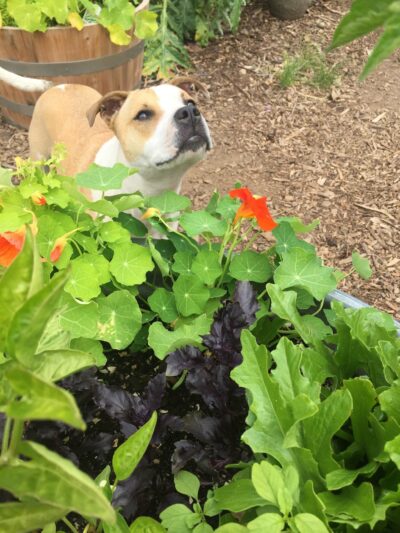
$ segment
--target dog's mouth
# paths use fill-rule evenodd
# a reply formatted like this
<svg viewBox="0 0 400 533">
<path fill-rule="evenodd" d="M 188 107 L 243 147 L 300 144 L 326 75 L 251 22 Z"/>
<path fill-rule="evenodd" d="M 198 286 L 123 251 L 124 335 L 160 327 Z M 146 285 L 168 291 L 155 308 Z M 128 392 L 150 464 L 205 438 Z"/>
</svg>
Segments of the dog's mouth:
<svg viewBox="0 0 400 533">
<path fill-rule="evenodd" d="M 195 134 L 191 136 L 180 145 L 175 155 L 169 159 L 156 163 L 157 168 L 171 163 L 178 159 L 178 157 L 187 152 L 191 152 L 196 153 L 202 150 L 207 151 L 211 148 L 209 139 L 199 134 Z"/>
</svg>

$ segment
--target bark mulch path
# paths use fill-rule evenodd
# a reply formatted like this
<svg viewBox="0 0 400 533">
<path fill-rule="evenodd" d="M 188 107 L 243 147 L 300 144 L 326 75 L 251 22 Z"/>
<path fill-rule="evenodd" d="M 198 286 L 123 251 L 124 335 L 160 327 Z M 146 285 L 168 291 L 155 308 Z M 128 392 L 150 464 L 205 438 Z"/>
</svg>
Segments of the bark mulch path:
<svg viewBox="0 0 400 533">
<path fill-rule="evenodd" d="M 346 271 L 351 268 L 351 252 L 356 249 L 371 260 L 374 270 L 372 279 L 366 282 L 355 276 L 349 276 L 340 288 L 400 318 L 400 125 L 399 121 L 400 91 L 398 80 L 400 65 L 398 55 L 388 60 L 362 84 L 357 79 L 375 40 L 366 38 L 329 54 L 328 64 L 337 64 L 339 78 L 333 88 L 321 90 L 303 83 L 284 89 L 280 87 L 277 77 L 286 55 L 293 56 L 306 46 L 313 44 L 323 49 L 329 42 L 340 18 L 350 4 L 349 0 L 317 0 L 302 19 L 294 21 L 280 21 L 270 16 L 265 1 L 258 0 L 245 7 L 240 31 L 235 35 L 228 35 L 203 49 L 195 45 L 189 45 L 197 77 L 208 85 L 211 97 L 209 102 L 203 101 L 202 106 L 213 134 L 215 148 L 206 160 L 190 172 L 182 190 L 202 206 L 215 188 L 224 193 L 238 181 L 260 194 L 266 194 L 274 216 L 296 215 L 308 222 L 315 218 L 321 219 L 320 225 L 308 239 L 316 244 L 326 263 Z M 0 162 L 5 166 L 12 166 L 15 155 L 27 155 L 27 133 L 0 122 Z"/>
</svg>

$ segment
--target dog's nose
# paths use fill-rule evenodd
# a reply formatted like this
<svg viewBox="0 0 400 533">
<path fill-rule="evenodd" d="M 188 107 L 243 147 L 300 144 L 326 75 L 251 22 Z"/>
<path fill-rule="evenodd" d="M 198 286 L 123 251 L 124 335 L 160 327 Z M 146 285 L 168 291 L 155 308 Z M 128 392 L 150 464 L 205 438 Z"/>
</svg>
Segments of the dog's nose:
<svg viewBox="0 0 400 533">
<path fill-rule="evenodd" d="M 200 112 L 197 107 L 194 103 L 189 103 L 183 107 L 179 108 L 176 112 L 174 116 L 175 120 L 180 124 L 194 124 L 200 117 Z"/>
</svg>

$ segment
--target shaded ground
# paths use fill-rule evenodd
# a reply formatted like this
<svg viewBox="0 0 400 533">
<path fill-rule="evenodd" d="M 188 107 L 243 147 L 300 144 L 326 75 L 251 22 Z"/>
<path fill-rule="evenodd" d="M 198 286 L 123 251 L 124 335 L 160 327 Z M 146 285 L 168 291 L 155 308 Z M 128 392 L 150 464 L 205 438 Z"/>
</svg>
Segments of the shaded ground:
<svg viewBox="0 0 400 533">
<path fill-rule="evenodd" d="M 283 22 L 271 17 L 262 0 L 257 0 L 245 9 L 241 28 L 236 36 L 228 36 L 203 50 L 195 45 L 190 47 L 198 77 L 209 86 L 211 101 L 203 103 L 216 146 L 209 158 L 193 170 L 186 181 L 183 191 L 193 197 L 196 204 L 203 205 L 214 188 L 226 193 L 238 180 L 256 192 L 268 195 L 274 216 L 297 215 L 307 221 L 318 217 L 322 223 L 309 239 L 317 244 L 320 253 L 329 264 L 348 271 L 351 266 L 351 252 L 355 249 L 370 258 L 374 268 L 374 277 L 366 282 L 353 275 L 344 281 L 341 288 L 400 317 L 400 152 L 399 111 L 400 107 L 399 64 L 398 56 L 388 60 L 363 85 L 356 81 L 374 40 L 366 39 L 329 54 L 329 62 L 339 64 L 340 80 L 333 90 L 318 90 L 304 84 L 285 89 L 281 89 L 275 75 L 281 69 L 285 54 L 294 55 L 306 43 L 314 43 L 323 48 L 327 45 L 339 20 L 350 2 L 346 0 L 318 0 L 302 20 Z M 4 124 L 0 124 L 0 163 L 12 166 L 14 155 L 26 155 L 27 141 L 26 133 Z"/>
</svg>

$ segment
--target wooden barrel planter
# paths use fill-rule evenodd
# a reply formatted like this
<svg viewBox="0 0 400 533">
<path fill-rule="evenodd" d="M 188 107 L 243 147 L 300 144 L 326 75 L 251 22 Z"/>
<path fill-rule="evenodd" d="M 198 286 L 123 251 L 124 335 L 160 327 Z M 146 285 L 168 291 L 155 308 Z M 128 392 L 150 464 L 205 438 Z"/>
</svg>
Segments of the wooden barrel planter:
<svg viewBox="0 0 400 533">
<path fill-rule="evenodd" d="M 87 24 L 80 32 L 71 27 L 53 27 L 44 32 L 36 32 L 32 33 L 12 27 L 0 27 L 0 66 L 10 71 L 23 76 L 51 80 L 56 84 L 63 83 L 78 83 L 91 86 L 103 94 L 115 90 L 131 90 L 140 86 L 144 44 L 140 39 L 134 37 L 129 45 L 119 47 L 110 41 L 108 32 L 98 24 Z M 34 106 L 41 93 L 37 92 L 24 92 L 0 81 L 0 106 L 4 117 L 9 121 L 20 126 L 29 127 Z M 135 10 L 139 11 L 148 8 L 149 0 L 144 0 Z"/>
</svg>

